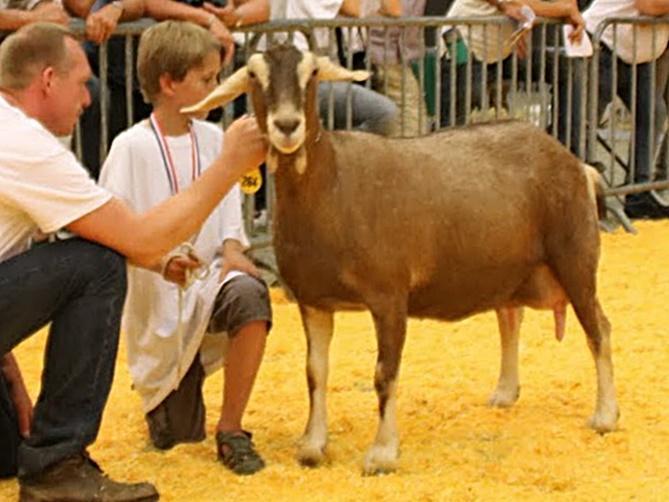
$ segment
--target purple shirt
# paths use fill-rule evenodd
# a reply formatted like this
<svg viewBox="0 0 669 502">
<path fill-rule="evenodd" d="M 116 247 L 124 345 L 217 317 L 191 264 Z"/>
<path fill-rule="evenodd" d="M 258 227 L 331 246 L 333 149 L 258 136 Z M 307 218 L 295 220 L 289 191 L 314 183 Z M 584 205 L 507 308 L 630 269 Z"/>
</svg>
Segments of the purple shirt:
<svg viewBox="0 0 669 502">
<path fill-rule="evenodd" d="M 422 37 L 423 31 L 420 27 L 411 27 L 407 28 L 393 27 L 388 28 L 387 33 L 385 29 L 379 26 L 370 28 L 368 53 L 372 63 L 377 65 L 390 64 L 397 64 L 403 61 L 408 61 L 422 57 L 423 47 Z M 419 17 L 424 15 L 426 0 L 402 0 L 402 17 Z"/>
</svg>

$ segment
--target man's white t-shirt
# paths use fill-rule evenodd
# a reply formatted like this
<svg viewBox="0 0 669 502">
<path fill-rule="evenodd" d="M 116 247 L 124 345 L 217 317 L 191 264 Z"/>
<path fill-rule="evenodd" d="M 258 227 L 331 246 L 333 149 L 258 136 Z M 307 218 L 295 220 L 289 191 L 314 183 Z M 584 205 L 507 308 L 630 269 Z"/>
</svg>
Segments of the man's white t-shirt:
<svg viewBox="0 0 669 502">
<path fill-rule="evenodd" d="M 0 95 L 0 262 L 26 250 L 29 240 L 38 230 L 44 233 L 54 232 L 105 204 L 112 197 L 110 193 L 97 186 L 72 153 L 64 147 L 56 137 L 37 121 L 28 117 L 19 109 L 11 105 Z"/>
</svg>

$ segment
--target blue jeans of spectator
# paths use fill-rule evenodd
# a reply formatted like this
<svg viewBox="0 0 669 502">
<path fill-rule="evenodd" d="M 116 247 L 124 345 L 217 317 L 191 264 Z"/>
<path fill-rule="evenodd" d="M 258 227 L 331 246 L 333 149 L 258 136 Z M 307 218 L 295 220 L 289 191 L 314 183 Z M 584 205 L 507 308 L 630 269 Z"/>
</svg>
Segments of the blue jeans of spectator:
<svg viewBox="0 0 669 502">
<path fill-rule="evenodd" d="M 329 123 L 331 95 L 332 96 L 334 119 L 334 129 L 347 129 L 347 122 L 348 94 L 350 88 L 351 104 L 351 125 L 353 129 L 365 131 L 383 135 L 389 134 L 392 130 L 394 118 L 398 112 L 396 105 L 387 97 L 363 86 L 345 82 L 323 82 L 319 84 L 318 95 L 320 115 L 327 128 Z"/>
<path fill-rule="evenodd" d="M 6 354 L 22 341 L 51 322 L 46 346 L 40 394 L 35 405 L 30 437 L 18 445 L 18 473 L 20 477 L 35 474 L 70 455 L 81 452 L 95 440 L 112 382 L 117 351 L 121 315 L 126 293 L 126 278 L 125 259 L 111 249 L 80 239 L 72 239 L 41 245 L 0 263 L 0 355 Z M 4 450 L 5 438 L 12 431 L 0 430 Z"/>
</svg>

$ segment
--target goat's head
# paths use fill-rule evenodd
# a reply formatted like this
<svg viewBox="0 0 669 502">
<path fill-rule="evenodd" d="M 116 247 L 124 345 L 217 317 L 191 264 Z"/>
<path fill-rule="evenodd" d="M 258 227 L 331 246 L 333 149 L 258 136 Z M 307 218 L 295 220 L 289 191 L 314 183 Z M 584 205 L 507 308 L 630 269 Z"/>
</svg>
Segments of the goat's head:
<svg viewBox="0 0 669 502">
<path fill-rule="evenodd" d="M 295 153 L 304 145 L 309 133 L 316 134 L 320 126 L 317 107 L 317 89 L 318 81 L 338 81 L 365 80 L 369 75 L 364 71 L 352 71 L 332 63 L 328 57 L 316 57 L 312 52 L 302 52 L 291 45 L 282 44 L 272 47 L 265 52 L 252 55 L 248 60 L 246 66 L 238 70 L 217 87 L 207 98 L 193 106 L 182 110 L 187 113 L 205 111 L 222 105 L 245 93 L 249 93 L 259 126 L 267 135 L 271 146 L 278 152 L 288 155 Z"/>
</svg>

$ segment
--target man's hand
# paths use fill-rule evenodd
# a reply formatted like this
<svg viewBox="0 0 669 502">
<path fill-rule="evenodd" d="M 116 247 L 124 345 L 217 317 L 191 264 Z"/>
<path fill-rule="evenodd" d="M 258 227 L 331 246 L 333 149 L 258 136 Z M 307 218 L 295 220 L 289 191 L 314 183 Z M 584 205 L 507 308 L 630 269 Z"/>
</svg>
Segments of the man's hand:
<svg viewBox="0 0 669 502">
<path fill-rule="evenodd" d="M 86 19 L 86 37 L 97 44 L 100 44 L 109 39 L 119 22 L 123 13 L 123 9 L 114 4 L 109 4 L 99 10 L 89 15 Z"/>
<path fill-rule="evenodd" d="M 234 55 L 235 47 L 233 38 L 223 21 L 218 18 L 216 14 L 212 14 L 212 19 L 209 30 L 212 34 L 221 44 L 224 50 L 224 55 L 223 66 L 227 66 L 231 62 Z"/>
<path fill-rule="evenodd" d="M 535 18 L 536 17 L 534 11 L 524 3 L 517 0 L 505 0 L 498 3 L 498 7 L 504 15 L 518 21 L 518 26 L 506 43 L 511 49 L 515 46 L 519 57 L 523 59 L 527 57 L 527 52 L 526 37 L 531 32 Z"/>
<path fill-rule="evenodd" d="M 33 18 L 33 22 L 50 22 L 66 26 L 70 23 L 70 17 L 60 4 L 51 1 L 49 2 L 43 2 L 39 4 L 33 9 L 30 11 Z"/>
<path fill-rule="evenodd" d="M 583 33 L 585 29 L 585 22 L 579 10 L 577 5 L 573 2 L 571 2 L 571 6 L 569 14 L 566 18 L 569 23 L 575 28 L 568 37 L 571 42 L 576 44 L 580 42 Z"/>
<path fill-rule="evenodd" d="M 223 257 L 223 263 L 220 274 L 220 280 L 222 281 L 229 272 L 234 270 L 246 273 L 254 277 L 260 277 L 260 273 L 256 266 L 251 261 L 243 252 L 243 248 L 239 242 L 234 240 L 226 240 L 223 245 L 222 253 Z"/>
<path fill-rule="evenodd" d="M 236 7 L 233 1 L 229 0 L 227 4 L 223 7 L 218 7 L 206 1 L 203 6 L 205 10 L 215 15 L 229 28 L 234 28 L 238 25 L 239 17 L 236 12 Z"/>
<path fill-rule="evenodd" d="M 194 256 L 183 256 L 179 255 L 170 259 L 165 267 L 163 275 L 165 279 L 178 285 L 184 287 L 186 284 L 187 275 L 199 268 L 203 264 Z"/>
<path fill-rule="evenodd" d="M 227 129 L 225 133 L 225 141 L 220 158 L 223 163 L 228 169 L 235 170 L 238 178 L 244 174 L 255 169 L 265 160 L 268 148 L 266 138 L 257 125 L 255 118 L 247 116 L 243 116 L 232 123 Z"/>
</svg>

